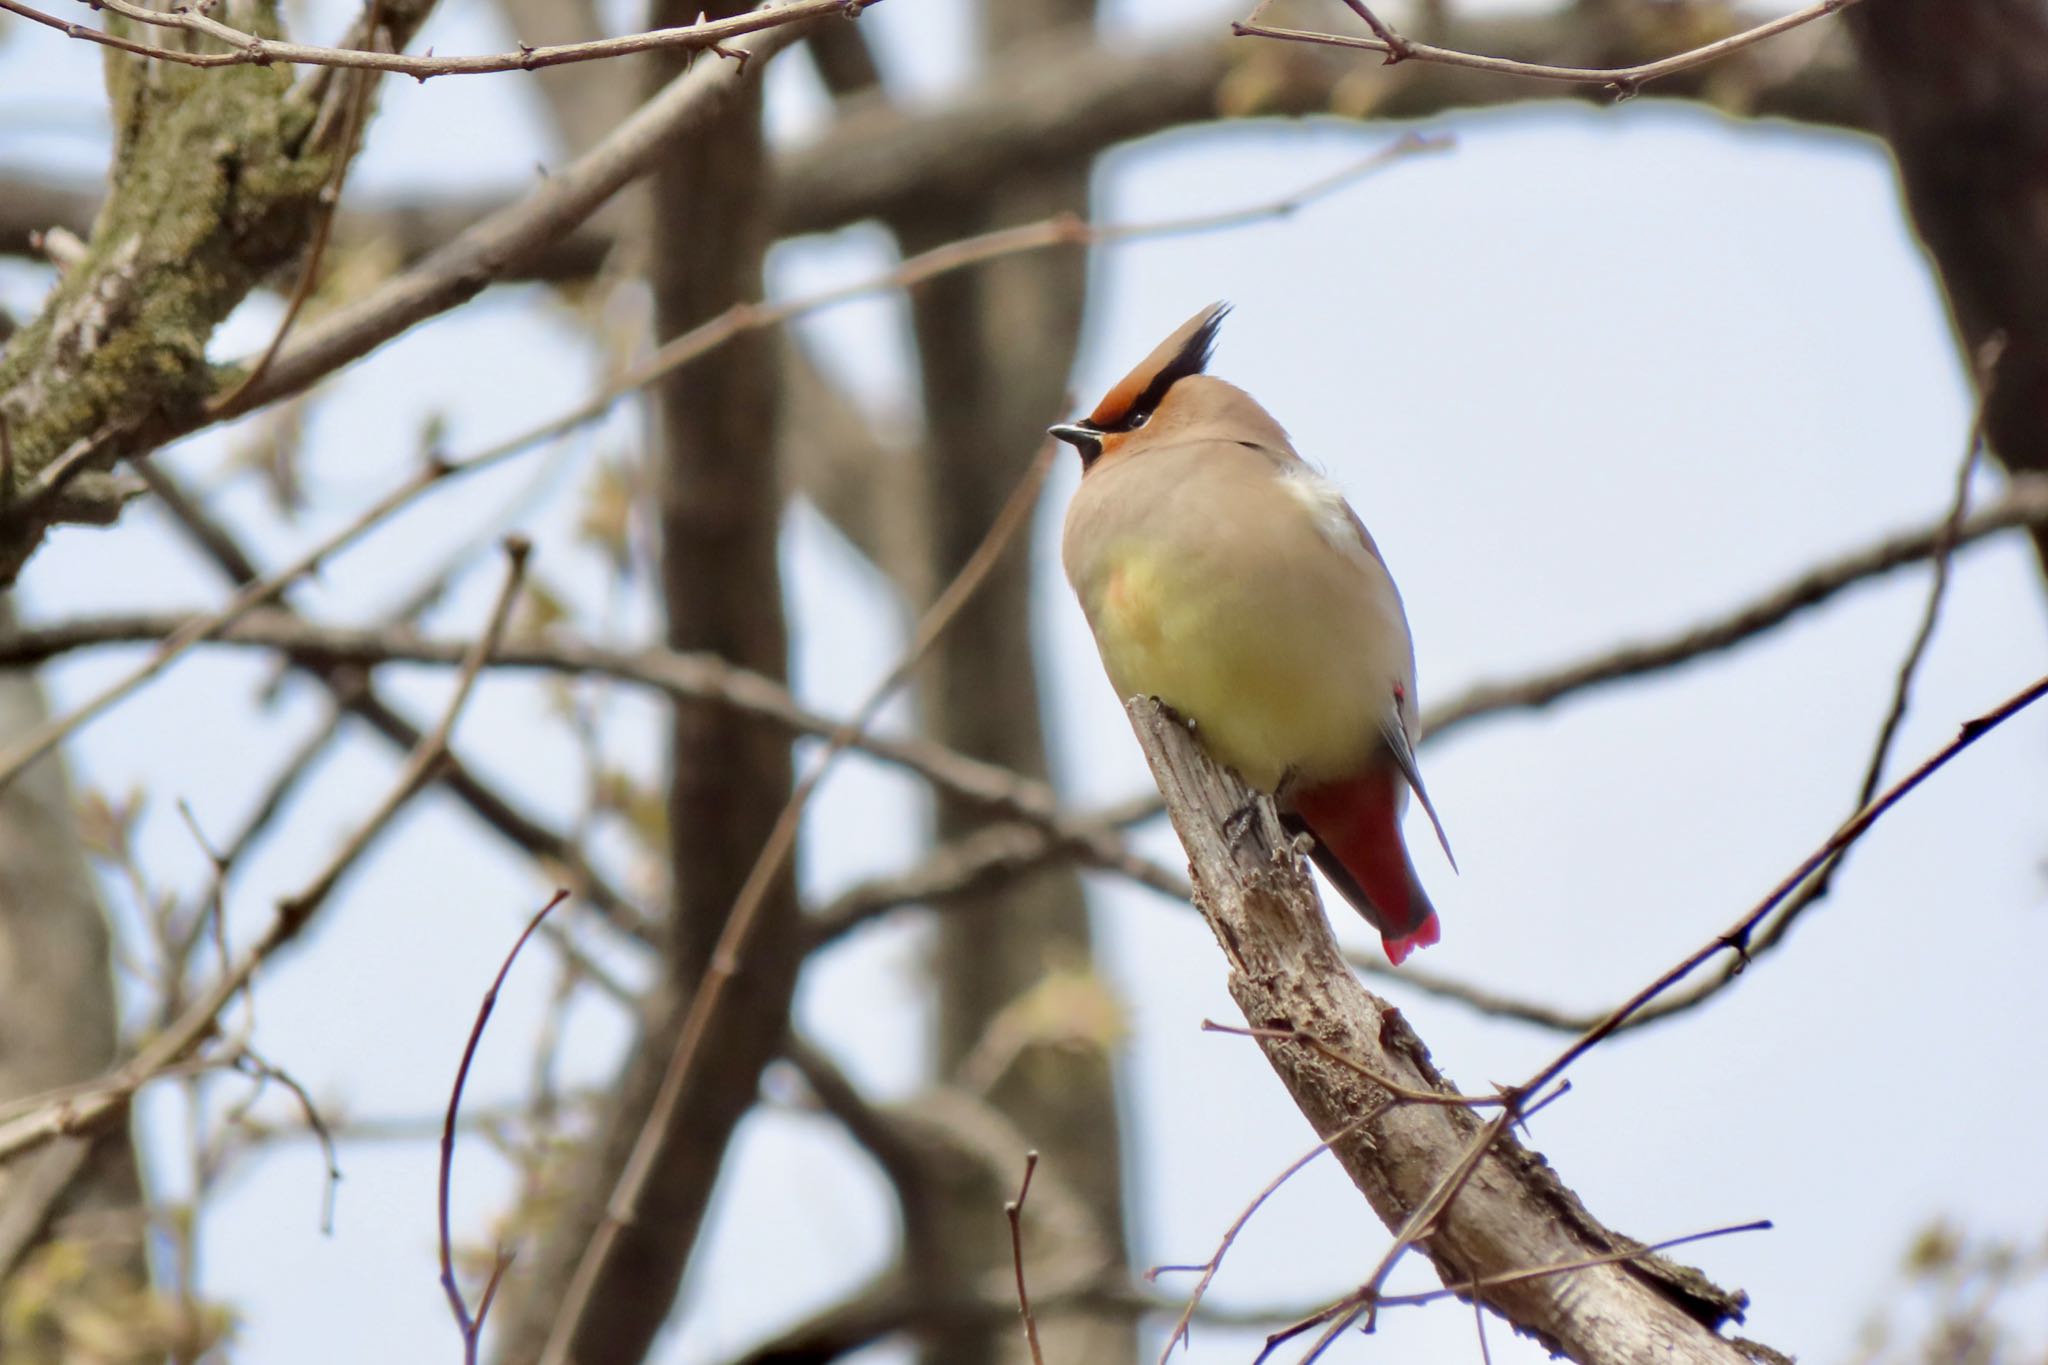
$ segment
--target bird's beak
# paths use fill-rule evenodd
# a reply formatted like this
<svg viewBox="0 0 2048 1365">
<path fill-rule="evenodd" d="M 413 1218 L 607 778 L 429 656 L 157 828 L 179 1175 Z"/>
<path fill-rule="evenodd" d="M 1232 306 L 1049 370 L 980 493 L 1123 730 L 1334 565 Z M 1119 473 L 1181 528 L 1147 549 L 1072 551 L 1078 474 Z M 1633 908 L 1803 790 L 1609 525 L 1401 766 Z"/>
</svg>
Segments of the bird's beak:
<svg viewBox="0 0 2048 1365">
<path fill-rule="evenodd" d="M 1048 434 L 1075 447 L 1086 462 L 1101 453 L 1101 433 L 1085 425 L 1073 424 L 1054 424 L 1047 429 Z"/>
</svg>

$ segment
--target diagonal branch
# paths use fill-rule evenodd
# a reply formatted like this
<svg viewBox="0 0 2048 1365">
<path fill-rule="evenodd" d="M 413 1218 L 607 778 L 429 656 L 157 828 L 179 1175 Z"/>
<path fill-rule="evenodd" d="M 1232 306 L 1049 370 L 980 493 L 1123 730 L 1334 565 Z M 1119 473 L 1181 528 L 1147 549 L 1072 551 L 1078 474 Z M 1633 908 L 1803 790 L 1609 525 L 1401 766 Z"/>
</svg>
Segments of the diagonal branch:
<svg viewBox="0 0 2048 1365">
<path fill-rule="evenodd" d="M 499 641 L 523 578 L 528 547 L 521 541 L 507 541 L 507 577 L 485 630 L 465 652 L 460 678 L 439 723 L 412 753 L 388 793 L 304 888 L 280 901 L 267 931 L 170 1024 L 150 1038 L 132 1059 L 92 1084 L 68 1089 L 63 1095 L 0 1123 L 0 1162 L 67 1134 L 94 1131 L 121 1116 L 133 1095 L 148 1083 L 184 1068 L 218 1027 L 218 1015 L 250 984 L 259 969 L 300 934 L 346 874 L 413 796 L 417 795 L 445 753 L 456 722 Z"/>
<path fill-rule="evenodd" d="M 578 842 L 540 822 L 478 776 L 451 751 L 434 777 L 482 822 L 534 860 L 553 865 L 550 874 L 565 878 L 579 898 L 586 901 L 614 926 L 641 942 L 651 941 L 652 933 L 643 914 L 592 865 Z M 239 587 L 254 583 L 262 577 L 253 559 L 227 528 L 209 514 L 161 464 L 148 460 L 135 466 L 152 494 L 212 561 Z M 338 706 L 402 749 L 414 748 L 423 737 L 418 727 L 380 695 L 357 667 L 308 665 L 304 669 L 327 688 Z M 289 603 L 279 599 L 276 610 L 290 612 Z"/>
<path fill-rule="evenodd" d="M 1641 1251 L 1639 1244 L 1599 1224 L 1545 1162 L 1504 1130 L 1515 1105 L 1486 1125 L 1461 1104 L 1399 1104 L 1347 1131 L 1390 1098 L 1358 1066 L 1410 1089 L 1455 1095 L 1399 1014 L 1361 987 L 1341 959 L 1307 875 L 1269 805 L 1260 799 L 1252 827 L 1234 843 L 1221 832 L 1232 814 L 1253 798 L 1242 784 L 1209 761 L 1183 727 L 1152 702 L 1130 704 L 1133 724 L 1192 863 L 1201 908 L 1230 964 L 1229 987 L 1249 1023 L 1262 1030 L 1306 1031 L 1320 1046 L 1262 1037 L 1261 1046 L 1295 1101 L 1387 1226 L 1408 1229 L 1446 1283 L 1489 1284 L 1475 1295 L 1549 1349 L 1582 1362 L 1662 1361 L 1746 1365 L 1750 1357 L 1715 1329 L 1740 1317 L 1745 1298 L 1719 1290 L 1699 1275 L 1646 1254 L 1625 1264 L 1595 1259 Z M 1451 1200 L 1439 1193 L 1466 1163 L 1481 1174 Z M 1508 1280 L 1499 1277 L 1566 1264 L 1585 1266 L 1567 1274 Z"/>
<path fill-rule="evenodd" d="M 1479 685 L 1429 711 L 1424 718 L 1425 735 L 1432 740 L 1481 717 L 1511 710 L 1538 709 L 1577 692 L 1672 668 L 1726 649 L 1773 628 L 1862 581 L 1941 553 L 1945 545 L 1957 550 L 2004 529 L 2048 523 L 2048 476 L 2016 476 L 2002 499 L 1964 518 L 1951 532 L 1945 516 L 1928 525 L 1895 535 L 1817 566 L 1779 588 L 1728 613 L 1664 638 L 1627 645 L 1549 672 L 1507 682 Z"/>
</svg>

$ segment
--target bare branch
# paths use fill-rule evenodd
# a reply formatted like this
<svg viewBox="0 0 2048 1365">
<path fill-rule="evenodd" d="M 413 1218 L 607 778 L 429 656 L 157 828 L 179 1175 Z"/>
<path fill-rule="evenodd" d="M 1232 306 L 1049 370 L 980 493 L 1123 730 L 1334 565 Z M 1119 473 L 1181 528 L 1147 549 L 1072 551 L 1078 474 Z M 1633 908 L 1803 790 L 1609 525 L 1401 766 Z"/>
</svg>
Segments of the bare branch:
<svg viewBox="0 0 2048 1365">
<path fill-rule="evenodd" d="M 1037 1320 L 1032 1307 L 1026 1282 L 1023 1236 L 1023 1213 L 1040 1155 L 1034 1150 L 1026 1153 L 1024 1175 L 1016 1198 L 1005 1205 L 1004 1211 L 1009 1227 L 1018 1304 L 1031 1365 L 1045 1365 L 1044 1356 L 1038 1334 Z"/>
<path fill-rule="evenodd" d="M 438 56 L 303 44 L 258 36 L 216 21 L 197 6 L 158 11 L 126 0 L 90 0 L 94 9 L 104 9 L 141 24 L 198 34 L 226 45 L 226 52 L 197 52 L 155 45 L 56 18 L 19 0 L 0 0 L 0 8 L 79 40 L 101 44 L 128 53 L 195 67 L 302 65 L 397 73 L 422 81 L 438 76 L 524 71 L 661 50 L 692 52 L 718 48 L 735 38 L 825 16 L 854 17 L 878 0 L 800 0 L 727 18 L 603 39 L 541 47 L 522 45 L 512 52 L 467 56 Z"/>
<path fill-rule="evenodd" d="M 301 932 L 344 874 L 410 796 L 417 793 L 445 749 L 456 720 L 500 634 L 523 574 L 524 547 L 508 544 L 508 575 L 488 628 L 466 653 L 461 679 L 438 726 L 414 752 L 387 797 L 303 890 L 280 901 L 268 930 L 182 1014 L 154 1036 L 128 1062 L 97 1081 L 72 1089 L 0 1125 L 0 1162 L 62 1136 L 93 1131 L 124 1113 L 129 1100 L 141 1087 L 193 1064 L 193 1053 L 216 1030 L 219 1013 L 246 988 L 258 969 Z"/>
<path fill-rule="evenodd" d="M 876 714 L 942 634 L 1026 524 L 1054 452 L 1049 440 L 975 553 L 923 617 L 904 656 L 874 688 L 852 718 L 834 728 L 812 769 L 792 792 L 725 921 L 705 977 L 693 991 L 660 1088 L 625 1167 L 621 1170 L 603 1219 L 591 1239 L 560 1306 L 544 1360 L 564 1359 L 568 1344 L 562 1329 L 580 1320 L 611 1245 L 634 1220 L 660 1146 L 675 1129 L 678 1108 L 689 1090 L 704 1042 L 739 971 L 761 909 L 793 848 L 802 813 L 817 785 L 841 751 L 857 743 Z"/>
<path fill-rule="evenodd" d="M 1346 168 L 1277 198 L 1240 208 L 1149 222 L 1090 224 L 1068 213 L 963 238 L 912 256 L 878 274 L 793 300 L 739 303 L 661 344 L 653 353 L 576 408 L 473 454 L 469 460 L 494 460 L 565 435 L 605 415 L 621 399 L 709 355 L 735 338 L 885 290 L 908 290 L 951 273 L 1015 255 L 1060 247 L 1083 248 L 1234 228 L 1295 213 L 1409 156 L 1446 150 L 1453 144 L 1447 137 L 1404 136 Z"/>
<path fill-rule="evenodd" d="M 1370 38 L 1264 25 L 1254 18 L 1232 23 L 1233 34 L 1383 53 L 1388 65 L 1410 60 L 1563 83 L 1602 86 L 1621 98 L 1633 95 L 1649 82 L 1705 65 L 1855 4 L 1858 0 L 1820 0 L 1796 12 L 1767 21 L 1734 35 L 1674 55 L 1629 66 L 1601 69 L 1560 66 L 1496 57 L 1406 39 L 1384 22 L 1361 0 L 1345 0 L 1373 32 Z"/>
<path fill-rule="evenodd" d="M 1316 1048 L 1267 1038 L 1260 1043 L 1282 1081 L 1385 1223 L 1417 1239 L 1447 1283 L 1482 1281 L 1501 1274 L 1642 1250 L 1595 1221 L 1541 1158 L 1521 1147 L 1506 1129 L 1518 1106 L 1505 1106 L 1494 1122 L 1482 1125 L 1464 1104 L 1387 1106 L 1388 1094 Z M 1132 721 L 1194 868 L 1199 903 L 1231 965 L 1229 989 L 1254 1028 L 1310 1032 L 1323 1046 L 1413 1090 L 1453 1094 L 1399 1014 L 1364 990 L 1342 962 L 1309 880 L 1268 802 L 1260 800 L 1254 825 L 1235 841 L 1221 834 L 1227 818 L 1253 798 L 1243 785 L 1209 761 L 1183 727 L 1149 701 L 1131 702 Z M 1582 1361 L 1630 1361 L 1647 1358 L 1737 1365 L 1747 1357 L 1712 1329 L 1739 1314 L 1744 1300 L 1715 1288 L 1696 1274 L 1646 1256 L 1478 1291 L 1487 1304 L 1548 1347 Z M 1442 1193 L 1466 1168 L 1487 1173 L 1452 1199 Z"/>
<path fill-rule="evenodd" d="M 454 1149 L 462 1097 L 471 1066 L 501 990 L 522 949 L 552 911 L 568 897 L 567 891 L 557 891 L 537 912 L 515 940 L 483 998 L 456 1073 L 441 1134 L 438 1191 L 438 1238 L 442 1285 L 463 1340 L 465 1365 L 476 1365 L 482 1330 L 496 1289 L 511 1258 L 500 1250 L 481 1300 L 473 1316 L 456 1281 L 450 1211 Z"/>
<path fill-rule="evenodd" d="M 917 866 L 903 873 L 864 881 L 844 891 L 810 915 L 807 924 L 815 951 L 893 910 L 913 903 L 931 906 L 965 899 L 1032 873 L 1064 858 L 1092 862 L 1095 844 L 1064 845 L 1041 825 L 1014 822 L 990 825 L 932 850 Z M 1161 813 L 1156 797 L 1144 796 L 1074 818 L 1081 827 L 1097 830 L 1121 829 Z M 1172 899 L 1186 901 L 1192 891 L 1184 878 L 1163 868 L 1155 868 L 1141 880 Z"/>
<path fill-rule="evenodd" d="M 1817 566 L 1789 583 L 1737 609 L 1666 638 L 1628 645 L 1547 673 L 1503 683 L 1482 684 L 1430 710 L 1424 717 L 1425 743 L 1482 716 L 1513 710 L 1539 708 L 1579 691 L 1667 669 L 1728 648 L 1765 631 L 1867 579 L 1934 556 L 1946 541 L 1956 550 L 2004 529 L 2048 523 L 2048 476 L 2027 475 L 2013 478 L 2004 498 L 1966 517 L 1951 536 L 1945 531 L 1946 517 Z"/>
<path fill-rule="evenodd" d="M 0 754 L 0 787 L 79 727 L 160 673 L 191 647 L 223 631 L 419 496 L 422 492 L 455 472 L 452 466 L 432 460 L 308 552 L 271 576 L 242 587 L 218 613 L 195 619 L 165 639 L 144 663 L 65 716 L 51 721 Z"/>
<path fill-rule="evenodd" d="M 785 23 L 752 34 L 739 49 L 751 53 L 749 62 L 701 63 L 676 78 L 585 154 L 558 171 L 526 197 L 479 222 L 408 271 L 383 284 L 362 301 L 339 308 L 303 333 L 275 359 L 268 376 L 246 388 L 236 403 L 207 414 L 216 420 L 236 416 L 299 390 L 418 324 L 472 298 L 493 280 L 517 268 L 522 260 L 583 222 L 621 188 L 649 170 L 672 140 L 709 120 L 773 56 L 801 36 L 802 24 Z"/>
<path fill-rule="evenodd" d="M 595 868 L 576 841 L 520 810 L 511 799 L 482 780 L 451 750 L 434 777 L 488 827 L 548 869 L 548 876 L 565 878 L 580 901 L 599 912 L 613 927 L 642 943 L 652 941 L 653 932 L 644 915 Z M 229 530 L 194 499 L 163 465 L 150 459 L 134 466 L 161 506 L 238 587 L 255 582 L 263 576 L 247 551 Z M 305 670 L 322 683 L 346 713 L 358 717 L 393 745 L 411 751 L 422 739 L 420 728 L 386 701 L 355 666 L 310 667 Z M 285 793 L 274 789 L 262 817 L 267 820 Z M 261 823 L 254 823 L 230 849 L 238 848 Z M 278 610 L 290 611 L 289 602 L 279 601 Z M 411 620 L 411 610 L 400 612 L 400 620 Z"/>
<path fill-rule="evenodd" d="M 1746 962 L 1750 936 L 1759 924 L 1820 867 L 1859 840 L 1892 807 L 1982 737 L 2048 695 L 2048 677 L 2042 677 L 1991 710 L 1962 723 L 1956 737 L 1848 820 L 1758 903 L 1731 926 L 1618 1007 L 1580 1037 L 1522 1088 L 1531 1094 L 1559 1076 L 1575 1060 L 1613 1034 L 1673 986 L 1709 960 L 1725 952 Z"/>
<path fill-rule="evenodd" d="M 1244 43 L 1205 28 L 1151 39 L 1104 41 L 1078 30 L 1015 46 L 969 87 L 929 107 L 898 108 L 877 100 L 850 109 L 813 140 L 778 158 L 776 221 L 784 234 L 828 231 L 865 218 L 891 219 L 929 211 L 934 185 L 950 196 L 968 197 L 1042 168 L 1172 129 L 1230 118 L 1307 116 L 1416 120 L 1530 99 L 1531 86 L 1439 64 L 1410 63 L 1380 74 L 1361 95 L 1357 64 L 1332 51 L 1293 44 Z M 1782 44 L 1741 54 L 1710 71 L 1682 72 L 1651 88 L 1651 95 L 1696 99 L 1741 118 L 1788 117 L 1821 127 L 1870 128 L 1853 61 L 1832 50 L 1786 64 Z M 1636 7 L 1579 7 L 1502 14 L 1462 6 L 1438 42 L 1539 63 L 1562 53 L 1605 66 L 1624 66 L 1658 56 L 1664 25 L 1614 21 L 1613 14 L 1641 17 Z M 1757 20 L 1755 11 L 1705 13 L 1689 7 L 1683 19 L 1745 26 Z M 1540 93 L 1596 99 L 1599 87 L 1549 84 Z"/>
</svg>

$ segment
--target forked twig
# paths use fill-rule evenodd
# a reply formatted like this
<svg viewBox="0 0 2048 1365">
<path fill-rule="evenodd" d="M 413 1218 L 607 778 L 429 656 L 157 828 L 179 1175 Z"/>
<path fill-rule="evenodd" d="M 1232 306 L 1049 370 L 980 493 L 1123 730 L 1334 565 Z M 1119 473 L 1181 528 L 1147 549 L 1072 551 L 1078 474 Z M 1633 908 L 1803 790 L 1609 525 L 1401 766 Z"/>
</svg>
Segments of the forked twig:
<svg viewBox="0 0 2048 1365">
<path fill-rule="evenodd" d="M 1035 1317 L 1027 1288 L 1023 1247 L 1022 1216 L 1039 1157 L 1035 1149 L 1026 1153 L 1024 1174 L 1017 1197 L 1004 1206 L 1010 1232 L 1017 1297 L 1029 1354 L 1033 1365 L 1045 1365 Z"/>
<path fill-rule="evenodd" d="M 441 1283 L 464 1342 L 464 1365 L 476 1365 L 482 1332 L 494 1296 L 513 1257 L 502 1246 L 495 1255 L 492 1270 L 473 1316 L 457 1283 L 454 1267 L 451 1210 L 453 1156 L 461 1103 L 470 1068 L 501 991 L 519 954 L 550 913 L 568 898 L 567 890 L 558 890 L 526 925 L 513 944 L 483 998 L 466 1043 L 451 1090 L 440 1142 L 438 1190 L 438 1216 Z"/>
<path fill-rule="evenodd" d="M 1392 1104 L 1382 1104 L 1375 1107 L 1342 1129 L 1317 1144 L 1291 1163 L 1261 1189 L 1230 1224 L 1210 1258 L 1200 1265 L 1160 1265 L 1146 1271 L 1147 1282 L 1156 1282 L 1159 1275 L 1170 1272 L 1200 1271 L 1201 1275 L 1164 1345 L 1158 1358 L 1158 1365 L 1166 1365 L 1176 1345 L 1185 1344 L 1191 1348 L 1191 1324 L 1204 1296 L 1234 1242 L 1265 1202 L 1298 1173 L 1335 1144 L 1348 1139 L 1383 1114 Z"/>
</svg>

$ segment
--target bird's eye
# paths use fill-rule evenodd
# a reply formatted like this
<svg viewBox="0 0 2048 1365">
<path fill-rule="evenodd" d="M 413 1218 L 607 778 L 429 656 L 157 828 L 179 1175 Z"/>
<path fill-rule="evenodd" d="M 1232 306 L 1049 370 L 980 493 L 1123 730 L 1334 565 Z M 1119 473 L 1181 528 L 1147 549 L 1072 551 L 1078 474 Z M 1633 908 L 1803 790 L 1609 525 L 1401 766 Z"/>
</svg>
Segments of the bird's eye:
<svg viewBox="0 0 2048 1365">
<path fill-rule="evenodd" d="M 1140 411 L 1129 417 L 1127 425 L 1128 429 L 1135 430 L 1144 426 L 1149 422 L 1151 414 L 1149 411 Z"/>
</svg>

